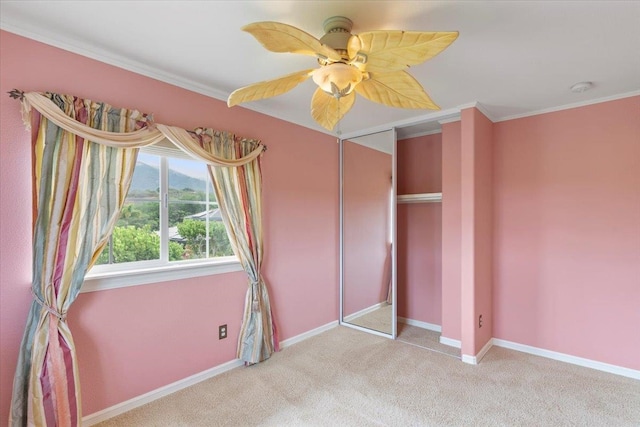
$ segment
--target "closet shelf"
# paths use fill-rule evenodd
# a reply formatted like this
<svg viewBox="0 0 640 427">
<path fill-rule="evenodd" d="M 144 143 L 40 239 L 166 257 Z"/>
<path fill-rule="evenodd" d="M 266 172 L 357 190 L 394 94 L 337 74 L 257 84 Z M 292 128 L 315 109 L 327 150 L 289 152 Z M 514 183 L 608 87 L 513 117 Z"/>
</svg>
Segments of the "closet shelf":
<svg viewBox="0 0 640 427">
<path fill-rule="evenodd" d="M 397 201 L 399 204 L 416 203 L 426 203 L 441 202 L 442 198 L 442 193 L 421 193 L 417 194 L 406 194 L 397 196 Z"/>
</svg>

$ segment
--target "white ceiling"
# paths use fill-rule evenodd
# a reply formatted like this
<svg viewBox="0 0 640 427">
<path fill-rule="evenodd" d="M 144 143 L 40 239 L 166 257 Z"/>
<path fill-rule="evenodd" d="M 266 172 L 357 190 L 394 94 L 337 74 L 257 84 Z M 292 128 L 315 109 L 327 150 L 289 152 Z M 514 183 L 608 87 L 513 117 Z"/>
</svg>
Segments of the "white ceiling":
<svg viewBox="0 0 640 427">
<path fill-rule="evenodd" d="M 250 35 L 239 29 L 246 24 L 258 21 L 276 21 L 294 25 L 319 38 L 323 35 L 322 23 L 326 18 L 337 15 L 349 17 L 354 23 L 353 33 L 379 29 L 427 31 L 460 31 L 460 36 L 451 46 L 435 58 L 408 70 L 443 109 L 439 112 L 390 108 L 360 98 L 339 125 L 344 135 L 375 130 L 388 126 L 451 117 L 462 107 L 477 102 L 494 121 L 533 113 L 640 93 L 640 1 L 590 1 L 178 1 L 1 1 L 0 5 L 0 25 L 3 29 L 223 100 L 238 87 L 318 66 L 313 57 L 268 52 Z M 323 132 L 310 116 L 309 105 L 315 86 L 309 79 L 288 93 L 275 98 L 244 104 L 248 108 Z M 583 93 L 572 93 L 568 88 L 579 81 L 593 81 L 594 89 Z M 434 126 L 412 128 L 411 132 L 430 131 Z"/>
</svg>

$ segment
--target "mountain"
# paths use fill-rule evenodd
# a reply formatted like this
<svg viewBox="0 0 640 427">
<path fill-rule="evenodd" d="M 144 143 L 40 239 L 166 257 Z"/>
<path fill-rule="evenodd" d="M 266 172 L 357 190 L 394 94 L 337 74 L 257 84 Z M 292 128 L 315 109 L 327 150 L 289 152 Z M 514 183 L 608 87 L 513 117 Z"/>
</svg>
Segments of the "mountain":
<svg viewBox="0 0 640 427">
<path fill-rule="evenodd" d="M 159 168 L 141 162 L 137 162 L 131 186 L 130 191 L 139 190 L 149 190 L 156 191 L 159 187 Z M 189 188 L 193 190 L 204 190 L 206 187 L 206 181 L 192 177 L 170 169 L 169 172 L 169 182 L 170 188 L 181 190 Z"/>
</svg>

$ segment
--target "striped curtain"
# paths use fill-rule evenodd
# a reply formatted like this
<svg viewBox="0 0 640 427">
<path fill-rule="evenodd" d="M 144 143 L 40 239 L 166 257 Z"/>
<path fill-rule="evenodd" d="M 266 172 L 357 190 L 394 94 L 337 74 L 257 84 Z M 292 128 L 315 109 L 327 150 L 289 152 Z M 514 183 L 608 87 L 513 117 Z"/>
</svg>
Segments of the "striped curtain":
<svg viewBox="0 0 640 427">
<path fill-rule="evenodd" d="M 248 276 L 248 289 L 246 297 L 242 327 L 238 343 L 238 357 L 248 365 L 257 363 L 269 358 L 274 351 L 278 351 L 278 341 L 276 327 L 274 322 L 266 283 L 260 271 L 263 257 L 262 214 L 261 199 L 262 195 L 261 156 L 239 167 L 208 167 L 222 216 L 230 241 L 235 253 Z M 244 139 L 235 139 L 232 134 L 200 128 L 195 134 L 202 148 L 215 155 L 227 159 L 240 159 L 255 151 L 260 141 Z"/>
<path fill-rule="evenodd" d="M 138 149 L 120 149 L 94 143 L 60 127 L 38 112 L 31 112 L 34 139 L 35 209 L 37 213 L 34 229 L 33 256 L 33 280 L 31 289 L 34 299 L 30 309 L 22 342 L 14 381 L 10 420 L 11 426 L 78 426 L 81 422 L 80 388 L 74 343 L 66 318 L 69 308 L 78 295 L 86 273 L 106 244 L 117 220 L 133 175 Z M 46 94 L 67 116 L 92 128 L 113 132 L 131 132 L 146 126 L 146 117 L 136 111 L 113 108 L 106 104 L 96 103 L 70 96 Z"/>
</svg>

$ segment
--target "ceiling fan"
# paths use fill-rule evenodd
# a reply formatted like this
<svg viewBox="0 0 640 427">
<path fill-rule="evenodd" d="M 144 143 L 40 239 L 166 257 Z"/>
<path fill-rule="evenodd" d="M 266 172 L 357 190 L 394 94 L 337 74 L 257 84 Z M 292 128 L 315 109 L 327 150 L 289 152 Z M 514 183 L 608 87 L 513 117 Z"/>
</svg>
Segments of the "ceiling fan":
<svg viewBox="0 0 640 427">
<path fill-rule="evenodd" d="M 229 107 L 246 102 L 268 98 L 286 93 L 310 77 L 318 86 L 311 100 L 311 116 L 324 128 L 331 130 L 353 106 L 356 93 L 371 101 L 394 107 L 418 109 L 439 109 L 416 80 L 406 70 L 409 66 L 421 63 L 433 57 L 449 46 L 458 36 L 458 32 L 428 32 L 385 30 L 366 32 L 355 35 L 351 34 L 353 22 L 346 17 L 337 16 L 326 19 L 323 25 L 325 34 L 320 40 L 291 25 L 275 22 L 257 22 L 245 26 L 241 29 L 250 33 L 269 51 L 294 53 L 316 57 L 320 67 L 300 71 L 275 79 L 250 85 L 236 90 L 230 95 L 227 102 Z"/>
</svg>

